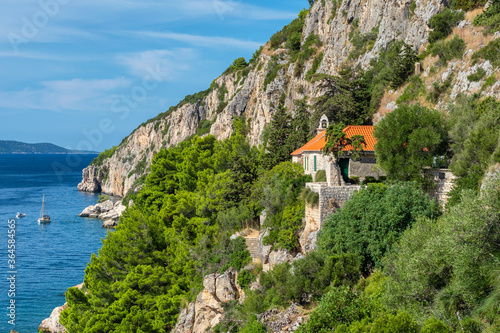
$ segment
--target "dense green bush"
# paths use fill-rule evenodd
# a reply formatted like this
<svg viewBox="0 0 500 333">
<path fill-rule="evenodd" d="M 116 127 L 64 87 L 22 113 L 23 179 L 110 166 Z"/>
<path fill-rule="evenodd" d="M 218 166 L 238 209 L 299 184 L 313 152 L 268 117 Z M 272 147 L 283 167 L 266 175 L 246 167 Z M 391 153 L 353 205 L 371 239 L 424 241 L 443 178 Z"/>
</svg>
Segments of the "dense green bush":
<svg viewBox="0 0 500 333">
<path fill-rule="evenodd" d="M 462 201 L 436 222 L 430 219 L 420 219 L 412 228 L 407 230 L 395 246 L 393 252 L 385 259 L 384 264 L 389 279 L 386 285 L 387 291 L 385 295 L 387 304 L 394 309 L 405 309 L 421 319 L 433 315 L 443 318 L 450 327 L 458 327 L 456 312 L 460 312 L 462 318 L 477 317 L 483 328 L 493 324 L 498 315 L 487 316 L 486 313 L 494 314 L 498 307 L 493 300 L 498 300 L 498 278 L 491 279 L 491 273 L 498 269 L 498 255 L 500 248 L 500 226 L 497 222 L 500 216 L 498 178 L 480 198 L 469 192 L 463 196 Z M 490 308 L 484 312 L 474 310 L 487 304 Z M 473 322 L 478 322 L 475 318 Z"/>
<path fill-rule="evenodd" d="M 362 260 L 362 270 L 366 274 L 372 270 L 375 266 L 379 266 L 384 255 L 399 238 L 402 233 L 415 222 L 419 216 L 436 217 L 440 214 L 439 206 L 421 191 L 409 184 L 397 184 L 390 186 L 379 184 L 370 184 L 365 188 L 355 194 L 351 198 L 338 212 L 330 216 L 324 224 L 318 239 L 318 248 L 328 253 L 340 253 L 349 251 L 360 255 Z"/>
<path fill-rule="evenodd" d="M 439 60 L 437 64 L 441 66 L 446 66 L 449 61 L 456 58 L 462 58 L 465 50 L 466 46 L 465 42 L 457 35 L 455 35 L 454 38 L 448 41 L 439 41 L 429 46 L 429 50 L 433 56 L 439 56 Z"/>
<path fill-rule="evenodd" d="M 426 108 L 420 105 L 407 106 L 403 105 L 387 115 L 375 126 L 374 135 L 377 139 L 377 143 L 375 147 L 375 153 L 377 157 L 377 162 L 386 173 L 389 180 L 395 180 L 406 181 L 413 180 L 425 185 L 429 183 L 425 173 L 425 168 L 432 167 L 435 157 L 446 155 L 448 144 L 448 134 L 443 114 L 436 110 Z"/>
<path fill-rule="evenodd" d="M 476 72 L 472 74 L 470 74 L 467 78 L 469 81 L 474 82 L 480 81 L 482 79 L 486 76 L 486 71 L 482 68 L 478 68 Z"/>
<path fill-rule="evenodd" d="M 411 46 L 404 44 L 400 53 L 393 65 L 393 69 L 391 79 L 391 88 L 396 89 L 405 83 L 409 77 L 415 73 L 415 64 L 417 60 L 417 52 L 411 48 Z"/>
<path fill-rule="evenodd" d="M 361 297 L 349 287 L 338 287 L 331 290 L 322 298 L 318 306 L 310 315 L 308 320 L 305 325 L 300 326 L 296 333 L 331 333 L 332 329 L 341 324 L 348 324 L 354 321 L 361 319 L 366 316 L 370 310 L 366 305 L 366 300 Z"/>
<path fill-rule="evenodd" d="M 300 50 L 300 46 L 302 37 L 302 31 L 306 16 L 308 11 L 304 9 L 300 12 L 299 17 L 294 20 L 280 31 L 274 34 L 270 39 L 270 43 L 271 47 L 275 49 L 282 46 L 283 44 L 292 52 L 296 52 Z"/>
<path fill-rule="evenodd" d="M 424 83 L 420 77 L 415 75 L 416 76 L 412 76 L 408 85 L 405 89 L 403 93 L 397 100 L 397 104 L 408 104 L 418 101 L 418 96 L 424 96 L 426 91 Z"/>
<path fill-rule="evenodd" d="M 452 0 L 450 3 L 450 7 L 451 7 L 458 10 L 459 9 L 466 11 L 468 11 L 474 9 L 478 7 L 486 4 L 487 0 Z"/>
<path fill-rule="evenodd" d="M 378 36 L 379 30 L 379 26 L 372 28 L 372 31 L 365 34 L 361 34 L 358 28 L 355 27 L 353 31 L 352 29 L 350 35 L 350 40 L 354 48 L 353 48 L 349 54 L 348 59 L 352 60 L 356 60 L 360 56 L 366 52 L 372 49 L 376 40 Z M 355 24 L 352 25 L 355 26 Z"/>
<path fill-rule="evenodd" d="M 490 164 L 496 162 L 500 162 L 497 153 L 500 149 L 498 142 L 500 127 L 500 102 L 490 97 L 480 100 L 478 95 L 468 98 L 462 97 L 458 97 L 458 103 L 451 107 L 449 111 L 450 116 L 448 120 L 450 128 L 450 134 L 453 144 L 451 146 L 454 152 L 454 156 L 451 162 L 450 167 L 454 174 L 460 178 L 456 180 L 452 196 L 451 205 L 459 201 L 461 189 L 470 189 L 476 192 L 479 190 L 480 180 L 482 176 Z"/>
<path fill-rule="evenodd" d="M 91 162 L 91 165 L 102 165 L 103 161 L 106 159 L 111 157 L 114 153 L 118 147 L 119 146 L 115 146 L 102 152 Z"/>
<path fill-rule="evenodd" d="M 445 81 L 441 82 L 437 80 L 432 83 L 432 89 L 427 96 L 427 101 L 436 104 L 438 103 L 440 98 L 445 94 L 446 94 L 451 87 L 451 84 L 453 79 L 453 75 L 450 75 Z"/>
<path fill-rule="evenodd" d="M 452 32 L 452 28 L 456 26 L 460 20 L 464 20 L 465 16 L 464 11 L 456 11 L 446 8 L 441 12 L 433 16 L 430 21 L 430 26 L 433 30 L 429 34 L 428 39 L 429 43 L 433 43 L 439 40 L 446 38 Z"/>
<path fill-rule="evenodd" d="M 481 14 L 477 16 L 474 20 L 473 24 L 476 26 L 485 26 L 487 33 L 493 33 L 500 30 L 500 3 L 497 1 L 493 1 L 487 9 Z"/>
<path fill-rule="evenodd" d="M 484 47 L 477 51 L 473 54 L 472 59 L 475 60 L 481 59 L 488 60 L 492 63 L 493 66 L 499 66 L 500 64 L 500 39 L 497 39 L 490 42 Z"/>
</svg>

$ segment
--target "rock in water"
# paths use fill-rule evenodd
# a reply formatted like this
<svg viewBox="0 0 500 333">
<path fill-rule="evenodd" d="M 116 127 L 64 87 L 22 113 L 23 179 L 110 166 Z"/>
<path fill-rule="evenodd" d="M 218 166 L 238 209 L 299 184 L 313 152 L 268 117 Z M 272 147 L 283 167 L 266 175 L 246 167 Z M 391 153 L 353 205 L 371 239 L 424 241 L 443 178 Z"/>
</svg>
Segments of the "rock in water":
<svg viewBox="0 0 500 333">
<path fill-rule="evenodd" d="M 78 185 L 78 189 L 79 191 L 95 193 L 101 191 L 101 184 L 104 177 L 104 173 L 100 168 L 96 166 L 90 165 L 82 171 L 82 181 Z"/>
<path fill-rule="evenodd" d="M 43 320 L 41 324 L 38 329 L 39 332 L 49 332 L 51 333 L 66 332 L 66 328 L 62 325 L 59 323 L 59 319 L 61 312 L 67 308 L 67 304 L 64 304 L 63 306 L 55 308 L 52 312 L 49 318 Z"/>
<path fill-rule="evenodd" d="M 106 202 L 96 204 L 95 206 L 90 206 L 84 209 L 79 215 L 79 217 L 83 217 L 98 218 L 102 220 L 118 220 L 123 212 L 126 208 L 120 200 L 114 203 L 110 200 L 104 201 Z"/>
<path fill-rule="evenodd" d="M 117 226 L 117 222 L 113 220 L 107 220 L 103 222 L 102 227 L 107 228 L 115 228 Z"/>
</svg>

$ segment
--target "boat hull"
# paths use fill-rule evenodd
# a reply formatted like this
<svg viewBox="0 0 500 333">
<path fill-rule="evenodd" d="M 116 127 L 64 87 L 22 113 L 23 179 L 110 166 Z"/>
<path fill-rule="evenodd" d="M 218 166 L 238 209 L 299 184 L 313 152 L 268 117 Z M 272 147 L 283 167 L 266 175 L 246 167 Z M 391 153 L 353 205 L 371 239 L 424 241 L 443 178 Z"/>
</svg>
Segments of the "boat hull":
<svg viewBox="0 0 500 333">
<path fill-rule="evenodd" d="M 38 222 L 39 224 L 50 223 L 51 221 L 50 219 L 40 218 L 39 217 Z"/>
</svg>

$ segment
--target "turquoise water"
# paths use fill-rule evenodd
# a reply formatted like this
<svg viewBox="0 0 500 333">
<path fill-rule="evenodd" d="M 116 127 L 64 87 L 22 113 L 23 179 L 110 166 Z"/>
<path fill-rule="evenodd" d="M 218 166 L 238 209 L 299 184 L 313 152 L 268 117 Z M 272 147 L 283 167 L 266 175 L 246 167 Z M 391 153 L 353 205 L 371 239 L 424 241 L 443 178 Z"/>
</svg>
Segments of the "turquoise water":
<svg viewBox="0 0 500 333">
<path fill-rule="evenodd" d="M 2 309 L 0 321 L 0 332 L 7 332 L 11 329 L 24 333 L 37 332 L 41 321 L 50 316 L 51 311 L 65 302 L 64 293 L 67 288 L 83 282 L 84 270 L 92 253 L 96 253 L 101 245 L 101 238 L 105 237 L 107 231 L 101 226 L 102 222 L 95 219 L 84 219 L 77 216 L 84 208 L 97 202 L 97 195 L 78 192 L 76 187 L 81 178 L 81 170 L 91 162 L 95 155 L 22 155 L 0 154 L 0 305 Z M 15 270 L 9 268 L 9 226 L 15 227 Z M 54 222 L 46 225 L 38 225 L 37 220 L 40 213 L 43 193 L 45 196 L 46 212 Z M 9 323 L 10 304 L 11 300 L 15 300 L 15 327 Z M 15 296 L 9 297 L 10 283 L 8 279 L 10 275 L 15 275 Z M 27 216 L 9 224 L 8 221 L 14 219 L 17 211 L 24 212 Z M 8 274 L 9 270 L 17 273 Z"/>
</svg>

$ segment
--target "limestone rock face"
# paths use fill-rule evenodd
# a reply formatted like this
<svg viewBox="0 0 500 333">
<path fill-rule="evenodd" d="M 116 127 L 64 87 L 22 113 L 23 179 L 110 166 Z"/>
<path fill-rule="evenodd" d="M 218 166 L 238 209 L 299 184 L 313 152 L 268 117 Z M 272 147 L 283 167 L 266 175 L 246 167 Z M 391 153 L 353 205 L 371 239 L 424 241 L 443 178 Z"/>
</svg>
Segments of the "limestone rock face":
<svg viewBox="0 0 500 333">
<path fill-rule="evenodd" d="M 43 320 L 41 324 L 38 329 L 39 331 L 44 332 L 56 333 L 61 332 L 66 332 L 66 328 L 59 323 L 59 318 L 62 311 L 67 308 L 67 304 L 64 304 L 63 306 L 55 308 L 52 312 L 49 318 Z"/>
<path fill-rule="evenodd" d="M 258 319 L 267 327 L 270 332 L 293 332 L 298 329 L 299 326 L 306 321 L 305 317 L 302 314 L 302 310 L 295 304 L 293 304 L 283 312 L 281 312 L 276 309 L 271 309 L 259 315 L 258 314 Z"/>
<path fill-rule="evenodd" d="M 293 112 L 295 101 L 305 97 L 308 104 L 313 104 L 315 98 L 322 93 L 318 88 L 320 83 L 306 80 L 307 71 L 313 66 L 314 57 L 305 61 L 303 71 L 296 71 L 296 63 L 289 63 L 290 56 L 285 49 L 272 50 L 268 42 L 264 47 L 255 64 L 246 76 L 240 76 L 236 73 L 224 74 L 214 81 L 213 89 L 198 101 L 183 103 L 172 111 L 164 113 L 140 126 L 119 145 L 112 156 L 104 160 L 100 166 L 89 166 L 83 172 L 83 179 L 79 186 L 79 190 L 95 192 L 100 190 L 104 193 L 121 196 L 138 189 L 147 174 L 153 157 L 161 148 L 175 145 L 194 134 L 202 121 L 212 123 L 210 133 L 218 139 L 228 138 L 233 130 L 233 120 L 237 117 L 243 117 L 248 124 L 248 137 L 251 145 L 258 145 L 265 126 L 270 122 L 275 112 L 281 95 L 286 95 L 284 105 Z M 336 75 L 354 47 L 348 37 L 351 31 L 358 29 L 361 34 L 365 34 L 378 27 L 378 35 L 371 50 L 361 56 L 357 61 L 359 65 L 366 68 L 372 59 L 391 42 L 395 40 L 402 40 L 417 49 L 425 43 L 429 32 L 428 24 L 431 17 L 443 9 L 444 0 L 394 0 L 390 1 L 374 0 L 346 0 L 333 12 L 333 1 L 316 1 L 306 16 L 302 43 L 312 34 L 317 35 L 324 44 L 317 50 L 325 54 L 317 73 Z M 264 86 L 269 64 L 274 61 L 283 66 L 273 81 Z M 413 1 L 417 6 L 410 14 L 410 6 Z M 357 28 L 352 24 L 355 19 Z"/>
<path fill-rule="evenodd" d="M 78 185 L 78 191 L 89 192 L 93 193 L 101 191 L 101 185 L 104 175 L 103 169 L 97 166 L 90 165 L 82 171 L 82 181 Z"/>
<path fill-rule="evenodd" d="M 220 323 L 224 315 L 224 311 L 221 305 L 222 302 L 227 302 L 231 300 L 238 300 L 242 301 L 244 297 L 244 293 L 237 284 L 237 272 L 232 269 L 222 274 L 212 274 L 205 276 L 203 283 L 205 289 L 199 293 L 195 302 L 190 303 L 186 309 L 181 310 L 176 326 L 173 333 L 201 333 L 205 332 L 210 328 Z"/>
</svg>

